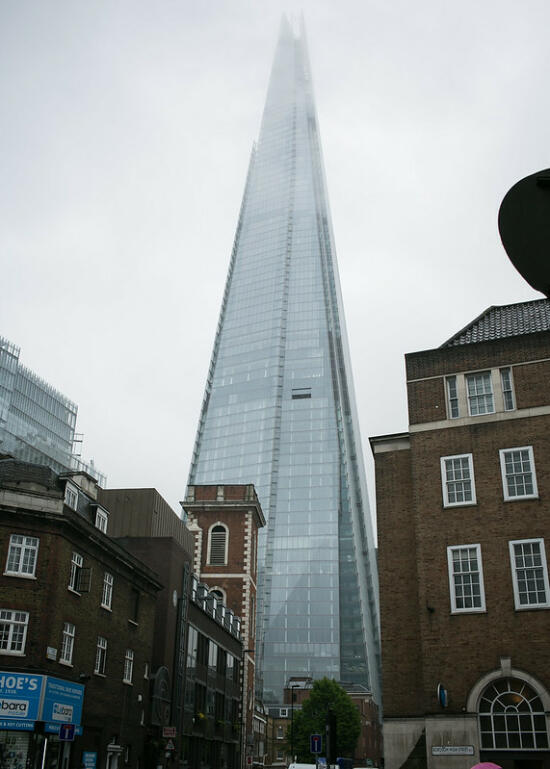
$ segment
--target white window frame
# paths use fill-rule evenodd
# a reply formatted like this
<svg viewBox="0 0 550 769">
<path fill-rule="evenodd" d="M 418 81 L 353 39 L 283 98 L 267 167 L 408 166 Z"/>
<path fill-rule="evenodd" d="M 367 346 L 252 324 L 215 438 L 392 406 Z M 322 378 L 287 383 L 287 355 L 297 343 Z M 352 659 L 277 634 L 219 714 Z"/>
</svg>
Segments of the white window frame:
<svg viewBox="0 0 550 769">
<path fill-rule="evenodd" d="M 65 622 L 63 627 L 61 648 L 59 660 L 61 664 L 72 666 L 72 662 L 74 649 L 75 631 L 75 625 L 71 623 Z"/>
<path fill-rule="evenodd" d="M 533 539 L 514 540 L 509 542 L 510 555 L 515 607 L 516 610 L 525 610 L 545 608 L 550 608 L 550 588 L 547 565 L 544 538 L 531 538 Z M 539 544 L 540 558 L 541 562 L 539 566 L 525 568 L 535 569 L 538 568 L 542 569 L 542 574 L 546 599 L 544 602 L 530 603 L 522 603 L 520 599 L 516 559 L 515 547 L 519 545 L 525 545 L 528 544 Z"/>
<path fill-rule="evenodd" d="M 108 572 L 104 572 L 103 585 L 102 590 L 102 594 L 101 607 L 110 611 L 112 611 L 112 601 L 113 593 L 114 579 L 113 575 Z"/>
<path fill-rule="evenodd" d="M 39 548 L 39 538 L 25 535 L 15 534 L 11 534 L 4 575 L 20 577 L 30 579 L 36 579 L 35 575 Z"/>
<path fill-rule="evenodd" d="M 448 419 L 456 419 L 460 417 L 460 404 L 458 388 L 458 378 L 456 375 L 446 376 L 445 380 L 446 398 Z M 454 389 L 454 395 L 451 395 L 451 385 Z M 454 409 L 456 409 L 456 413 L 452 413 Z"/>
<path fill-rule="evenodd" d="M 443 503 L 444 507 L 451 507 L 468 506 L 477 504 L 476 495 L 473 461 L 473 455 L 470 453 L 466 454 L 462 454 L 445 456 L 440 458 Z M 469 480 L 471 484 L 471 500 L 458 501 L 454 502 L 449 501 L 449 494 L 448 483 L 454 482 L 448 480 L 446 462 L 450 460 L 464 459 L 465 457 L 468 461 L 469 475 Z"/>
<path fill-rule="evenodd" d="M 504 497 L 504 501 L 512 501 L 538 498 L 538 491 L 533 450 L 532 446 L 523 446 L 504 449 L 500 449 L 499 453 Z M 512 452 L 517 452 L 519 451 L 527 451 L 529 456 L 530 471 L 532 482 L 533 492 L 529 494 L 513 495 L 509 494 L 508 477 L 506 473 L 506 455 Z"/>
<path fill-rule="evenodd" d="M 80 585 L 80 576 L 82 572 L 83 564 L 83 556 L 73 550 L 71 561 L 71 566 L 70 577 L 68 586 L 68 590 L 77 594 L 80 595 L 79 589 Z"/>
<path fill-rule="evenodd" d="M 279 711 L 279 716 L 282 718 L 288 718 L 288 708 L 280 708 Z"/>
<path fill-rule="evenodd" d="M 24 656 L 29 617 L 29 613 L 24 611 L 5 609 L 0 609 L 0 654 L 5 655 Z"/>
<path fill-rule="evenodd" d="M 65 485 L 65 489 L 64 500 L 65 504 L 73 510 L 77 511 L 78 501 L 78 491 L 77 487 L 73 484 L 71 482 L 67 481 Z"/>
<path fill-rule="evenodd" d="M 134 651 L 131 649 L 126 649 L 124 661 L 123 682 L 127 684 L 132 684 L 133 675 L 134 655 Z"/>
<path fill-rule="evenodd" d="M 95 527 L 99 529 L 103 533 L 107 534 L 109 516 L 106 510 L 102 508 L 98 507 L 96 510 L 95 523 Z"/>
<path fill-rule="evenodd" d="M 516 409 L 516 405 L 514 385 L 512 374 L 512 367 L 503 367 L 499 369 L 500 375 L 500 382 L 501 386 L 503 407 L 504 411 L 511 411 Z M 507 393 L 510 393 L 510 398 L 511 404 L 508 408 L 506 404 L 506 397 Z M 507 376 L 508 382 L 504 383 Z M 509 385 L 509 387 L 505 387 L 505 383 Z"/>
<path fill-rule="evenodd" d="M 98 636 L 96 646 L 96 655 L 94 667 L 94 674 L 102 676 L 105 676 L 107 650 L 108 644 L 107 639 L 101 636 Z"/>
<path fill-rule="evenodd" d="M 493 380 L 492 370 L 487 370 L 468 373 L 465 376 L 466 395 L 468 404 L 468 414 L 475 417 L 490 414 L 494 414 L 496 410 L 495 403 L 495 390 Z M 484 376 L 488 376 L 490 387 L 490 393 L 477 393 L 474 395 L 470 396 L 469 387 L 469 381 L 477 377 L 481 377 Z M 492 410 L 481 411 L 474 414 L 472 412 L 472 405 L 471 398 L 475 398 L 490 395 L 491 395 L 492 403 Z"/>
<path fill-rule="evenodd" d="M 228 562 L 229 531 L 227 525 L 221 521 L 218 521 L 209 527 L 207 543 L 207 564 L 215 566 L 226 566 Z M 211 563 L 211 545 L 213 530 L 217 527 L 222 527 L 225 531 L 224 563 Z"/>
<path fill-rule="evenodd" d="M 485 593 L 484 589 L 483 568 L 481 550 L 480 544 L 467 544 L 465 545 L 455 545 L 447 547 L 447 552 L 449 579 L 449 585 L 451 605 L 451 613 L 455 614 L 474 613 L 481 613 L 486 611 Z M 455 580 L 455 576 L 453 554 L 456 551 L 470 550 L 475 548 L 478 566 L 477 572 L 472 571 L 466 572 L 461 572 L 461 574 L 472 574 L 477 573 L 479 577 L 480 601 L 480 606 L 464 607 L 458 607 Z"/>
</svg>

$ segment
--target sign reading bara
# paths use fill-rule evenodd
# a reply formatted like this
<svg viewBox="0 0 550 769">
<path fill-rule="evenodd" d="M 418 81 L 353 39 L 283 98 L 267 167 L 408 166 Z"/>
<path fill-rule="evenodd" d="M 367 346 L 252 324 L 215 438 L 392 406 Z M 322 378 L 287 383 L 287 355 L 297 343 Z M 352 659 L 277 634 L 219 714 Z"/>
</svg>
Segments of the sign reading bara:
<svg viewBox="0 0 550 769">
<path fill-rule="evenodd" d="M 7 720 L 10 729 L 29 729 L 28 725 L 15 726 L 16 722 L 25 723 L 37 721 L 64 723 L 80 724 L 85 687 L 80 684 L 49 676 L 0 671 L 0 721 Z"/>
<path fill-rule="evenodd" d="M 432 746 L 431 751 L 432 755 L 436 756 L 441 755 L 474 755 L 474 748 L 472 745 L 466 746 L 442 745 L 440 746 Z"/>
<path fill-rule="evenodd" d="M 176 727 L 174 726 L 163 726 L 162 729 L 162 734 L 163 738 L 174 738 L 177 736 L 176 731 Z"/>
</svg>

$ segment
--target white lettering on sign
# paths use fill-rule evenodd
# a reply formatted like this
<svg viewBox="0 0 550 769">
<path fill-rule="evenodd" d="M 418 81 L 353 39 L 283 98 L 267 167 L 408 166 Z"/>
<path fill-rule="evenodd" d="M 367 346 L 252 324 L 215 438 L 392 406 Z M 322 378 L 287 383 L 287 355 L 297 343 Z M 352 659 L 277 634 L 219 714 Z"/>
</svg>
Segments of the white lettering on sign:
<svg viewBox="0 0 550 769">
<path fill-rule="evenodd" d="M 54 703 L 52 713 L 52 719 L 57 721 L 70 722 L 72 721 L 73 711 L 73 706 L 68 705 L 59 703 Z"/>
<path fill-rule="evenodd" d="M 0 688 L 14 691 L 27 689 L 29 691 L 36 691 L 38 688 L 39 679 L 35 677 L 23 675 L 15 676 L 17 675 L 8 675 L 2 674 L 0 677 Z"/>
<path fill-rule="evenodd" d="M 19 718 L 25 718 L 28 716 L 29 706 L 29 700 L 17 700 L 0 698 L 0 715 Z"/>
</svg>

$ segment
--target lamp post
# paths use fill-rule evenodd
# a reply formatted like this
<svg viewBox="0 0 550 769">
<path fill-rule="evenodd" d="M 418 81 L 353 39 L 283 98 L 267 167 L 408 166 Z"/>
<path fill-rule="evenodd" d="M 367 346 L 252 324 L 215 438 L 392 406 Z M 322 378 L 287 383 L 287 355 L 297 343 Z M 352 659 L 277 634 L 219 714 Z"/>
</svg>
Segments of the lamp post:
<svg viewBox="0 0 550 769">
<path fill-rule="evenodd" d="M 291 757 L 291 763 L 294 763 L 294 741 L 293 720 L 295 696 L 294 689 L 300 688 L 300 684 L 290 685 L 291 695 L 291 733 L 290 737 Z"/>
</svg>

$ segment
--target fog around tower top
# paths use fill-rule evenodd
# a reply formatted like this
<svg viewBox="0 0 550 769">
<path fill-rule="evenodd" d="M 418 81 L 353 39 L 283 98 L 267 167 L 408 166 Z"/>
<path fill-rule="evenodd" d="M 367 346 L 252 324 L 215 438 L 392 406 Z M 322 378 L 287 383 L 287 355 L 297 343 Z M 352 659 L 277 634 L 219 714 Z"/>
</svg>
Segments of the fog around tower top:
<svg viewBox="0 0 550 769">
<path fill-rule="evenodd" d="M 155 486 L 175 508 L 183 494 L 252 142 L 257 138 L 272 59 L 283 12 L 297 31 L 303 9 L 366 459 L 369 468 L 368 436 L 407 430 L 403 353 L 437 346 L 490 305 L 533 299 L 538 296 L 513 269 L 497 237 L 497 210 L 506 192 L 519 178 L 547 166 L 550 110 L 546 99 L 550 5 L 544 0 L 451 3 L 439 0 L 350 1 L 306 0 L 284 2 L 243 0 L 192 1 L 98 0 L 92 2 L 9 0 L 0 6 L 0 95 L 2 100 L 0 270 L 1 279 L 0 334 L 20 346 L 24 363 L 79 405 L 79 428 L 85 435 L 84 453 L 108 474 L 110 486 Z"/>
</svg>

